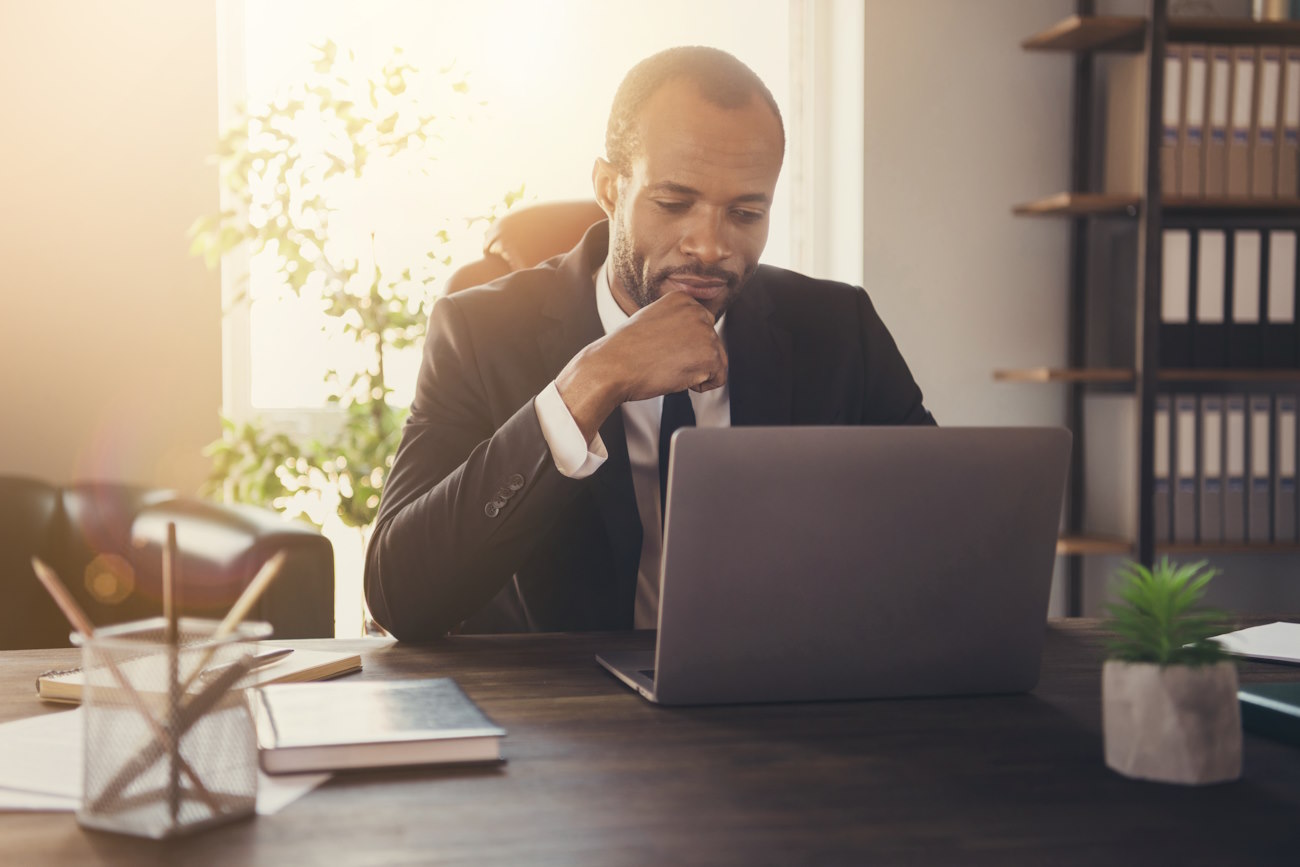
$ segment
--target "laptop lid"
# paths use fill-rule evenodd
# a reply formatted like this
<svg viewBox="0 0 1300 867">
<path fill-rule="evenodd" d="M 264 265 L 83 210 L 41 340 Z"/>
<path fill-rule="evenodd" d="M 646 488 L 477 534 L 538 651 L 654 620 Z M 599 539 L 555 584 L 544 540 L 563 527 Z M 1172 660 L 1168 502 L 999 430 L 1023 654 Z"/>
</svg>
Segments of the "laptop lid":
<svg viewBox="0 0 1300 867">
<path fill-rule="evenodd" d="M 1072 435 L 1064 428 L 743 427 L 682 429 L 674 435 L 670 469 L 653 698 L 663 704 L 785 701 L 1028 691 L 1036 684 Z"/>
</svg>

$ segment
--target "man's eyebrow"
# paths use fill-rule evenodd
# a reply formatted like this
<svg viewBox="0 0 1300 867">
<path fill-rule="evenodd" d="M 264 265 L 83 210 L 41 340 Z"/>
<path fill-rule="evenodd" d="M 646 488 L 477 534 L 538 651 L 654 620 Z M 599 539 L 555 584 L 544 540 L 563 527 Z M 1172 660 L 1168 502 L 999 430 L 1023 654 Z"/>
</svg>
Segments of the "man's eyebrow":
<svg viewBox="0 0 1300 867">
<path fill-rule="evenodd" d="M 665 181 L 655 184 L 650 188 L 652 192 L 668 193 L 685 196 L 700 196 L 700 191 L 685 185 L 669 181 Z M 756 192 L 740 196 L 732 201 L 739 203 L 745 203 L 770 204 L 770 199 L 768 195 Z"/>
</svg>

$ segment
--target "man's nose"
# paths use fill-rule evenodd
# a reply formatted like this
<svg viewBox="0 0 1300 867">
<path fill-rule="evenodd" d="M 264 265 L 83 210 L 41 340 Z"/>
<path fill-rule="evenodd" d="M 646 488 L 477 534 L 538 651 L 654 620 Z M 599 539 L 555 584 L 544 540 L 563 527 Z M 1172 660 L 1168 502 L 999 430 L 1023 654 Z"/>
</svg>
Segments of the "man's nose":
<svg viewBox="0 0 1300 867">
<path fill-rule="evenodd" d="M 706 264 L 712 264 L 729 258 L 732 254 L 730 241 L 721 215 L 705 212 L 689 223 L 680 245 L 682 253 Z"/>
</svg>

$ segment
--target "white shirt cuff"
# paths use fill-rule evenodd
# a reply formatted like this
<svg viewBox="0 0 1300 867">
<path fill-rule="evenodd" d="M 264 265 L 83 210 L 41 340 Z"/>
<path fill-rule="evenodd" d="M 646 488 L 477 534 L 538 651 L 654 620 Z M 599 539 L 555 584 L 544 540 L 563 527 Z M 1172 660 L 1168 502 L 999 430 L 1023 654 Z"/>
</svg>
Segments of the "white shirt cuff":
<svg viewBox="0 0 1300 867">
<path fill-rule="evenodd" d="M 557 468 L 566 477 L 580 479 L 588 477 L 603 465 L 609 455 L 598 432 L 590 445 L 586 443 L 580 429 L 558 391 L 556 384 L 553 380 L 534 400 L 534 405 L 543 434 Z"/>
</svg>

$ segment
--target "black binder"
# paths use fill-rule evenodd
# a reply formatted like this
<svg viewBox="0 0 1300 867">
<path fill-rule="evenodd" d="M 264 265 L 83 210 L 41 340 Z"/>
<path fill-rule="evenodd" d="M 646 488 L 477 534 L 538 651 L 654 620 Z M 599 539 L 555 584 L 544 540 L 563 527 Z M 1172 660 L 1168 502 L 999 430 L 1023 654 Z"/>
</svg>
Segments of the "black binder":
<svg viewBox="0 0 1300 867">
<path fill-rule="evenodd" d="M 1263 361 L 1265 367 L 1290 369 L 1297 366 L 1295 323 L 1296 297 L 1296 234 L 1292 231 L 1270 231 L 1268 235 L 1268 243 L 1263 255 L 1263 271 L 1267 275 L 1263 332 Z"/>
<path fill-rule="evenodd" d="M 1235 231 L 1229 249 L 1231 279 L 1229 283 L 1229 291 L 1231 315 L 1228 330 L 1228 363 L 1231 368 L 1252 369 L 1261 367 L 1263 362 L 1260 314 L 1262 302 L 1261 255 L 1261 233 L 1256 230 Z"/>
<path fill-rule="evenodd" d="M 1227 236 L 1223 230 L 1201 230 L 1193 237 L 1193 254 L 1197 264 L 1193 277 L 1193 294 L 1196 300 L 1193 358 L 1194 366 L 1200 368 L 1223 368 L 1227 363 L 1226 288 L 1227 284 L 1226 259 Z"/>
<path fill-rule="evenodd" d="M 1159 339 L 1159 361 L 1163 368 L 1187 368 L 1193 365 L 1193 330 L 1191 322 L 1191 232 L 1183 229 L 1165 229 L 1163 233 L 1163 253 L 1161 299 L 1161 321 Z"/>
</svg>

